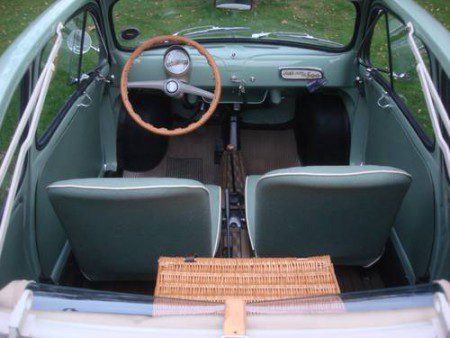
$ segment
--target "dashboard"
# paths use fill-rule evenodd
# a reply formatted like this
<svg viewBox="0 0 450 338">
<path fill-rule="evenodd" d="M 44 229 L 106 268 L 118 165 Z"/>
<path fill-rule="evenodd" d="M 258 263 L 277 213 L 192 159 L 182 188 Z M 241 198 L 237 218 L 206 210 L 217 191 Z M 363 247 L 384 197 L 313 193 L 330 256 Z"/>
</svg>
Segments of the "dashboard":
<svg viewBox="0 0 450 338">
<path fill-rule="evenodd" d="M 326 87 L 336 88 L 351 86 L 355 78 L 354 71 L 351 67 L 355 57 L 353 53 L 334 53 L 284 46 L 252 44 L 209 44 L 205 46 L 214 58 L 221 72 L 223 93 L 222 103 L 239 102 L 243 90 L 251 103 L 260 103 L 274 89 L 302 88 L 307 86 L 308 82 L 322 78 L 326 78 Z M 209 66 L 205 58 L 194 49 L 187 46 L 172 46 L 167 48 L 158 48 L 146 52 L 137 59 L 129 76 L 129 81 L 153 81 L 171 78 L 179 78 L 195 86 L 210 90 L 215 83 Z M 119 64 L 124 64 L 129 54 L 124 52 L 118 52 Z"/>
</svg>

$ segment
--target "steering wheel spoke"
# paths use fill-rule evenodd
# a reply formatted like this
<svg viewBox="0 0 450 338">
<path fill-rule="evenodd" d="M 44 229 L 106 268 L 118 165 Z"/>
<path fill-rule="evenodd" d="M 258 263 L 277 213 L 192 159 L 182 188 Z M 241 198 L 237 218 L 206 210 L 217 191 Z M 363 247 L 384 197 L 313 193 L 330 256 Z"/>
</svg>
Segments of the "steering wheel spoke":
<svg viewBox="0 0 450 338">
<path fill-rule="evenodd" d="M 180 96 L 182 94 L 190 94 L 202 97 L 206 99 L 213 100 L 214 98 L 214 93 L 207 91 L 197 87 L 191 85 L 179 80 L 173 79 L 167 79 L 169 80 L 149 81 L 143 81 L 129 82 L 127 88 L 130 89 L 152 89 L 159 90 L 163 91 L 166 95 L 176 97 Z"/>
<path fill-rule="evenodd" d="M 128 88 L 131 89 L 151 89 L 164 90 L 165 84 L 166 81 L 162 80 L 158 81 L 142 81 L 132 82 L 128 82 Z"/>
<path fill-rule="evenodd" d="M 180 92 L 187 94 L 197 95 L 206 99 L 213 100 L 214 98 L 214 93 L 210 92 L 194 86 L 181 82 L 180 85 Z"/>
</svg>

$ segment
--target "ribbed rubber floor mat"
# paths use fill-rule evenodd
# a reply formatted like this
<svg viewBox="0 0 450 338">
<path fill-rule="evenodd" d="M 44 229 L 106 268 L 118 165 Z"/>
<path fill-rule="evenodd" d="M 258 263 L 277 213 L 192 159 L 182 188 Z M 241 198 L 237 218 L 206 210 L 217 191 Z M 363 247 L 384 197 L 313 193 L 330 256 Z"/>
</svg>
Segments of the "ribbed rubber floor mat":
<svg viewBox="0 0 450 338">
<path fill-rule="evenodd" d="M 297 145 L 294 132 L 293 130 L 241 130 L 241 151 L 244 161 L 245 168 L 247 175 L 261 175 L 273 170 L 299 166 L 301 165 L 297 150 Z"/>
<path fill-rule="evenodd" d="M 221 185 L 220 166 L 214 163 L 214 153 L 216 149 L 216 144 L 220 143 L 221 134 L 219 125 L 204 127 L 193 133 L 184 136 L 171 138 L 166 156 L 156 168 L 145 172 L 125 172 L 123 177 L 168 177 L 196 179 L 205 184 L 212 184 Z M 273 170 L 292 167 L 301 165 L 297 151 L 297 144 L 293 130 L 248 130 L 244 129 L 240 131 L 241 149 L 246 175 L 261 175 Z"/>
<path fill-rule="evenodd" d="M 187 158 L 167 158 L 166 177 L 183 178 L 196 180 L 201 182 L 204 180 L 203 171 L 203 160 L 195 158 L 191 159 Z"/>
<path fill-rule="evenodd" d="M 204 127 L 193 133 L 179 137 L 175 137 L 170 139 L 169 147 L 166 155 L 159 165 L 153 169 L 145 172 L 124 172 L 124 177 L 166 177 L 194 179 L 206 184 L 213 184 L 220 185 L 220 166 L 214 162 L 214 154 L 216 145 L 220 140 L 221 135 L 219 126 Z"/>
</svg>

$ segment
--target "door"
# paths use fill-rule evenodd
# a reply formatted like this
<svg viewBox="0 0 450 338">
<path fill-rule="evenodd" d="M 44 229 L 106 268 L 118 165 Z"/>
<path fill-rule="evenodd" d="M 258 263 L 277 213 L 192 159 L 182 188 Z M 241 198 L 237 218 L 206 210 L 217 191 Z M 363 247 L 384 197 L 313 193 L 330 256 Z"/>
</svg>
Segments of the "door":
<svg viewBox="0 0 450 338">
<path fill-rule="evenodd" d="M 74 178 L 95 177 L 101 175 L 103 164 L 103 157 L 100 130 L 100 116 L 103 108 L 108 104 L 107 93 L 107 84 L 104 80 L 109 71 L 107 50 L 104 42 L 98 6 L 92 3 L 78 11 L 65 25 L 63 34 L 64 38 L 58 59 L 56 71 L 49 90 L 36 137 L 36 146 L 30 159 L 32 170 L 31 183 L 35 192 L 34 204 L 29 207 L 36 212 L 30 221 L 30 245 L 35 246 L 41 278 L 57 282 L 70 251 L 64 231 L 49 201 L 46 190 L 47 186 L 57 181 Z M 48 52 L 53 44 L 51 39 L 42 52 L 40 66 L 46 61 Z"/>
<path fill-rule="evenodd" d="M 418 76 L 415 68 L 416 64 L 408 43 L 406 26 L 396 14 L 384 7 L 374 7 L 370 17 L 368 39 L 364 45 L 360 59 L 360 70 L 364 83 L 365 94 L 363 101 L 369 113 L 369 122 L 365 155 L 365 162 L 371 164 L 388 165 L 402 169 L 410 173 L 413 181 L 399 212 L 391 238 L 411 283 L 431 278 L 429 268 L 432 254 L 436 228 L 436 198 L 435 189 L 439 179 L 439 164 L 436 160 L 433 130 Z M 425 60 L 430 60 L 427 49 L 423 42 L 417 39 L 422 54 Z"/>
</svg>

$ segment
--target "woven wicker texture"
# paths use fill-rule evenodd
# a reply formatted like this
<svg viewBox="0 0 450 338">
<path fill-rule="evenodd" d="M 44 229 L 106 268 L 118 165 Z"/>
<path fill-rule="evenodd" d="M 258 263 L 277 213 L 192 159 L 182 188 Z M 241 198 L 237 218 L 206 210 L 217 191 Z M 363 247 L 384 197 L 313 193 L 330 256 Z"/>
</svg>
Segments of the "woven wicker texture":
<svg viewBox="0 0 450 338">
<path fill-rule="evenodd" d="M 331 260 L 329 256 L 306 258 L 240 258 L 236 259 L 220 258 L 198 258 L 193 262 L 185 262 L 185 258 L 169 257 L 160 257 L 159 262 L 158 276 L 155 291 L 155 297 L 162 297 L 221 302 L 230 297 L 238 297 L 250 302 L 269 300 L 275 300 L 311 296 L 340 294 L 340 291 Z"/>
</svg>

